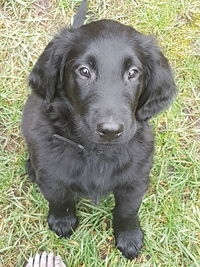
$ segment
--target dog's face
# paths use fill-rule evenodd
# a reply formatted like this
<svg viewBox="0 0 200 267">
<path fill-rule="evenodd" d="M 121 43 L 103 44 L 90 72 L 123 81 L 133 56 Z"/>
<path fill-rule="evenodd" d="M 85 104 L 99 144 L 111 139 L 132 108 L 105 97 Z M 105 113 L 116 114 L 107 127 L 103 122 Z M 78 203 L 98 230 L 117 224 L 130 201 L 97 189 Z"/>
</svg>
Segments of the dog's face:
<svg viewBox="0 0 200 267">
<path fill-rule="evenodd" d="M 169 104 L 175 92 L 175 87 L 173 77 L 170 68 L 166 59 L 150 37 L 140 34 L 132 28 L 113 21 L 99 21 L 88 24 L 72 31 L 64 31 L 49 44 L 36 64 L 30 76 L 30 84 L 35 92 L 42 96 L 50 102 L 54 102 L 54 97 L 61 95 L 65 97 L 69 102 L 74 115 L 76 126 L 81 136 L 86 139 L 94 143 L 113 143 L 125 143 L 133 137 L 137 128 L 137 121 L 143 120 L 147 120 L 162 109 Z"/>
<path fill-rule="evenodd" d="M 82 47 L 80 52 L 76 51 L 70 59 L 70 63 L 66 69 L 65 83 L 66 96 L 71 102 L 77 115 L 77 121 L 79 129 L 86 137 L 90 137 L 90 141 L 97 143 L 108 143 L 125 142 L 134 135 L 136 128 L 136 121 L 135 114 L 140 94 L 142 90 L 145 74 L 141 62 L 137 53 L 136 49 L 123 38 L 120 36 L 112 35 L 106 38 L 102 37 L 94 38 L 87 43 L 86 47 Z"/>
</svg>

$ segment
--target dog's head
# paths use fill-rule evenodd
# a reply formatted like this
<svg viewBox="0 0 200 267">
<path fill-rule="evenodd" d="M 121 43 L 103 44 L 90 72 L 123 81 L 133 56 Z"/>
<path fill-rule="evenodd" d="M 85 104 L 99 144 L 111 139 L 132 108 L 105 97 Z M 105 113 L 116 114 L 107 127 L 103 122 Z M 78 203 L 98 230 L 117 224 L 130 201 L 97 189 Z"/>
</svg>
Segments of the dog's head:
<svg viewBox="0 0 200 267">
<path fill-rule="evenodd" d="M 64 30 L 49 43 L 35 65 L 29 79 L 29 83 L 35 93 L 42 97 L 47 105 L 53 103 L 55 98 L 61 97 L 66 99 L 69 104 L 75 120 L 77 129 L 81 132 L 81 136 L 95 143 L 123 143 L 129 140 L 134 136 L 139 121 L 146 121 L 169 105 L 171 102 L 176 90 L 172 72 L 167 60 L 158 47 L 152 37 L 143 35 L 132 28 L 113 21 L 103 20 L 82 26 L 77 29 Z"/>
</svg>

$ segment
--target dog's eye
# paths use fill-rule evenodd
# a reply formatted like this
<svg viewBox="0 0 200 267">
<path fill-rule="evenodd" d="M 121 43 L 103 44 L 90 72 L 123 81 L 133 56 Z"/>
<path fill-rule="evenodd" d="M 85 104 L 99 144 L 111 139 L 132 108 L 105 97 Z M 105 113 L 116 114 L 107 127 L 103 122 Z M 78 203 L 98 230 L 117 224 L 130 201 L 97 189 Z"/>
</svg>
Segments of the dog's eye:
<svg viewBox="0 0 200 267">
<path fill-rule="evenodd" d="M 128 74 L 128 78 L 129 80 L 132 79 L 136 78 L 138 74 L 138 70 L 139 69 L 133 68 L 129 70 Z"/>
<path fill-rule="evenodd" d="M 88 68 L 86 67 L 82 67 L 78 69 L 79 74 L 84 77 L 89 78 L 91 77 L 91 74 Z"/>
</svg>

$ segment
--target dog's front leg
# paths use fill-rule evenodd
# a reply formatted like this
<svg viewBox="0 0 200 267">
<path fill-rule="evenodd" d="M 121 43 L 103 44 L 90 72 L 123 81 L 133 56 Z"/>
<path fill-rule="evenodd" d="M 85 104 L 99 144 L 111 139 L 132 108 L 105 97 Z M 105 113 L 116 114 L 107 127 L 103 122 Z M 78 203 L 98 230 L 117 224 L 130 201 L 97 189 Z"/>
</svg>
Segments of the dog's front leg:
<svg viewBox="0 0 200 267">
<path fill-rule="evenodd" d="M 48 222 L 49 228 L 53 231 L 58 235 L 64 237 L 69 237 L 78 225 L 78 220 L 76 214 L 75 206 L 75 202 L 73 196 L 73 194 L 69 191 L 66 193 L 65 191 L 65 197 L 62 197 L 58 195 L 55 199 L 49 201 L 49 209 Z"/>
<path fill-rule="evenodd" d="M 138 215 L 138 210 L 140 206 L 145 190 L 141 190 L 140 188 L 119 188 L 114 191 L 115 201 L 115 207 L 113 211 L 113 224 L 115 240 L 117 248 L 119 249 L 126 258 L 132 259 L 137 256 L 143 244 L 143 233 L 140 227 Z"/>
<path fill-rule="evenodd" d="M 48 222 L 49 228 L 53 231 L 59 236 L 65 237 L 69 237 L 78 225 L 78 219 L 76 215 L 76 212 L 74 196 L 71 190 L 68 189 L 64 186 L 58 185 L 57 183 L 51 182 L 43 176 L 37 181 L 38 186 L 39 184 L 40 189 L 44 196 L 48 201 L 49 203 L 49 207 Z"/>
</svg>

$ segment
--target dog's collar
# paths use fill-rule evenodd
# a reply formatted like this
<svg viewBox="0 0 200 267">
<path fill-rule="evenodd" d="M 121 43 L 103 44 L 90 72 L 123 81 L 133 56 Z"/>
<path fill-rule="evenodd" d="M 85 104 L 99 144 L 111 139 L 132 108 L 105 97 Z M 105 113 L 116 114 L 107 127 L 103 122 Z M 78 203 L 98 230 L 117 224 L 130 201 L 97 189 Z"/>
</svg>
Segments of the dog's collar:
<svg viewBox="0 0 200 267">
<path fill-rule="evenodd" d="M 61 136 L 57 134 L 53 134 L 52 138 L 60 141 L 64 144 L 68 144 L 72 146 L 77 150 L 81 152 L 89 153 L 89 149 L 80 144 L 73 141 L 65 137 Z M 98 155 L 103 153 L 103 151 L 101 150 L 95 150 L 96 154 L 98 154 Z"/>
</svg>

